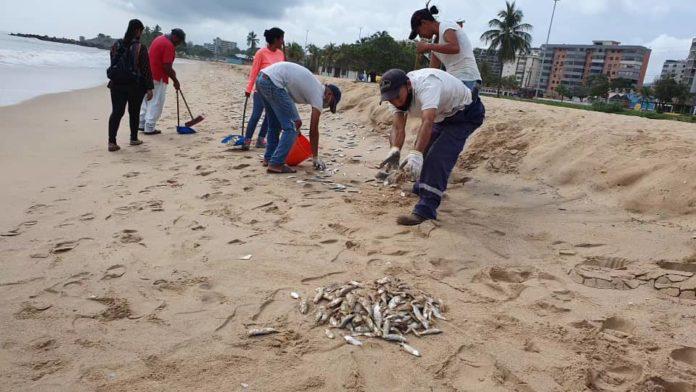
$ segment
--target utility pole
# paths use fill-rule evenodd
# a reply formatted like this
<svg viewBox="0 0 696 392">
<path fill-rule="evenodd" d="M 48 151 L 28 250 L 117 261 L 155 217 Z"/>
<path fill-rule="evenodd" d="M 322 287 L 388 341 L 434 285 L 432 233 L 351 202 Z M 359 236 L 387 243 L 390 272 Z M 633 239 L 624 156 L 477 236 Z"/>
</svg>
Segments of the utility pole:
<svg viewBox="0 0 696 392">
<path fill-rule="evenodd" d="M 362 33 L 363 27 L 360 27 L 359 37 L 359 41 L 360 41 L 362 37 Z"/>
<path fill-rule="evenodd" d="M 547 36 L 546 43 L 544 50 L 542 50 L 542 56 L 537 84 L 535 91 L 535 98 L 538 98 L 542 74 L 543 72 L 543 66 L 545 61 L 546 53 L 546 49 L 548 48 L 550 37 L 552 27 L 556 9 L 557 4 L 559 0 L 553 0 L 554 2 L 552 14 Z"/>
</svg>

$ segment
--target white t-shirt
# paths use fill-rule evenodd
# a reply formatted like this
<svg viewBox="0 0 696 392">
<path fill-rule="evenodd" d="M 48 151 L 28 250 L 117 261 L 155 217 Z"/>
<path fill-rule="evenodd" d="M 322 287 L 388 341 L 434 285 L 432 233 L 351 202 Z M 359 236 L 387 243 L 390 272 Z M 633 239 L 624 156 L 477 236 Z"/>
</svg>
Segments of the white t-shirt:
<svg viewBox="0 0 696 392">
<path fill-rule="evenodd" d="M 455 54 L 447 54 L 432 52 L 443 64 L 448 72 L 460 80 L 465 81 L 474 81 L 481 80 L 481 76 L 475 58 L 472 45 L 466 34 L 460 26 L 453 22 L 445 21 L 441 21 L 440 24 L 438 40 L 437 44 L 442 44 L 446 43 L 444 36 L 447 30 L 454 30 L 459 44 L 459 53 Z"/>
<path fill-rule="evenodd" d="M 302 104 L 308 104 L 321 111 L 323 108 L 323 99 L 325 88 L 321 82 L 306 68 L 300 65 L 290 62 L 278 62 L 260 71 L 263 74 L 267 75 L 276 86 L 286 90 L 295 103 Z"/>
<path fill-rule="evenodd" d="M 429 68 L 412 71 L 407 74 L 413 90 L 413 99 L 407 113 L 411 116 L 420 117 L 423 111 L 429 109 L 436 109 L 436 114 L 435 123 L 439 123 L 463 109 L 468 105 L 472 103 L 472 95 L 470 89 L 464 85 L 462 81 L 456 78 L 448 73 L 438 69 Z M 390 105 L 393 112 L 401 112 L 391 104 Z"/>
</svg>

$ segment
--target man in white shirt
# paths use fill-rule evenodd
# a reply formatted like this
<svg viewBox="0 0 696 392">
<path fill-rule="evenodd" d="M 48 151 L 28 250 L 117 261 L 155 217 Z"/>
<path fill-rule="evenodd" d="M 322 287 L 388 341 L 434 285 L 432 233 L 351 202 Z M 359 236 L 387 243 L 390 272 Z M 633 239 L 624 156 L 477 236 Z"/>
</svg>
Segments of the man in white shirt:
<svg viewBox="0 0 696 392">
<path fill-rule="evenodd" d="M 330 84 L 324 85 L 306 68 L 292 62 L 278 62 L 260 71 L 256 84 L 257 91 L 263 100 L 269 123 L 266 152 L 264 158 L 264 164 L 268 166 L 268 173 L 292 173 L 296 171 L 285 164 L 286 157 L 293 146 L 302 123 L 295 104 L 309 104 L 312 108 L 310 127 L 310 140 L 312 147 L 314 168 L 318 170 L 324 170 L 326 166 L 319 156 L 319 120 L 323 108 L 329 108 L 332 113 L 336 113 L 336 107 L 341 98 L 341 91 L 337 86 Z"/>
<path fill-rule="evenodd" d="M 390 137 L 391 151 L 381 166 L 390 170 L 399 166 L 408 172 L 416 182 L 412 191 L 421 198 L 411 214 L 399 217 L 396 222 L 401 225 L 412 226 L 437 217 L 437 210 L 447 186 L 448 180 L 468 137 L 481 126 L 485 117 L 485 109 L 481 101 L 472 95 L 472 91 L 454 76 L 438 69 L 428 68 L 407 73 L 397 69 L 388 70 L 383 76 L 380 86 L 381 101 L 387 101 L 392 105 L 393 125 Z M 420 117 L 422 122 L 413 148 L 405 160 L 399 164 L 401 150 L 405 140 L 405 127 L 408 115 Z"/>
</svg>

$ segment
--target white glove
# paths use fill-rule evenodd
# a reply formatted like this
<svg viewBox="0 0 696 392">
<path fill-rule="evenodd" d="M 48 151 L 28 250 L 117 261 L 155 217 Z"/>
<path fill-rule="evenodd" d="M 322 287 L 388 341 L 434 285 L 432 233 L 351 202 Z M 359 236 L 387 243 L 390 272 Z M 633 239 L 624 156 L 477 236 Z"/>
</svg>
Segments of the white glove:
<svg viewBox="0 0 696 392">
<path fill-rule="evenodd" d="M 314 157 L 313 160 L 313 165 L 316 170 L 323 171 L 326 169 L 326 165 L 322 159 L 317 157 Z"/>
<path fill-rule="evenodd" d="M 414 150 L 412 150 L 407 157 L 401 164 L 400 167 L 410 175 L 413 181 L 417 181 L 420 177 L 421 172 L 423 164 L 423 156 L 421 152 Z"/>
<path fill-rule="evenodd" d="M 400 156 L 400 149 L 397 147 L 392 147 L 386 159 L 381 163 L 379 167 L 380 169 L 384 168 L 386 172 L 390 172 L 392 170 L 397 168 L 399 164 Z"/>
</svg>

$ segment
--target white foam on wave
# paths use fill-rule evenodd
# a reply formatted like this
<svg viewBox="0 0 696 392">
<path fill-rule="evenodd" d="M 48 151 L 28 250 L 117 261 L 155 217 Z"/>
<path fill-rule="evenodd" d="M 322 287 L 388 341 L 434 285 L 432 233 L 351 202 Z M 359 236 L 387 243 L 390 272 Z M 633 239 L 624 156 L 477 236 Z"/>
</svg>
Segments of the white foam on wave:
<svg viewBox="0 0 696 392">
<path fill-rule="evenodd" d="M 101 49 L 43 41 L 36 39 L 15 37 L 6 35 L 0 35 L 0 65 L 19 67 L 23 66 L 58 67 L 104 68 L 108 66 L 109 60 L 109 52 Z"/>
</svg>

